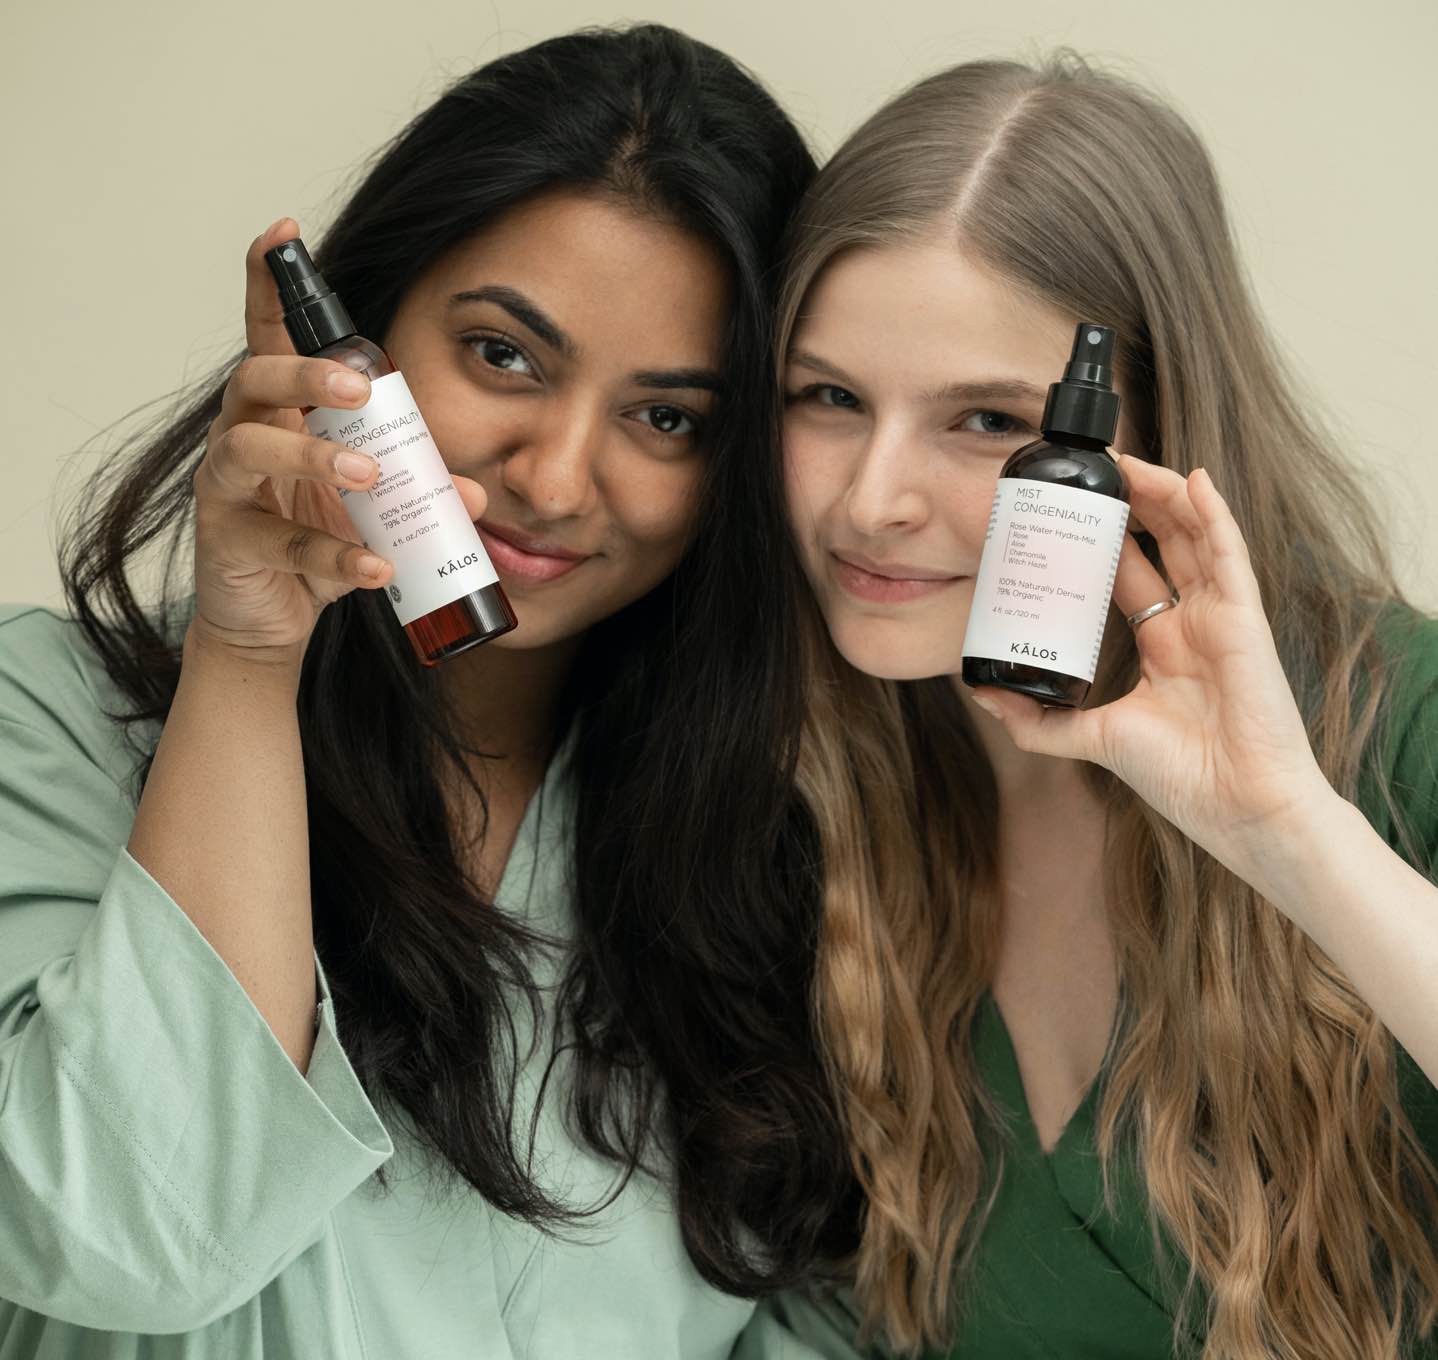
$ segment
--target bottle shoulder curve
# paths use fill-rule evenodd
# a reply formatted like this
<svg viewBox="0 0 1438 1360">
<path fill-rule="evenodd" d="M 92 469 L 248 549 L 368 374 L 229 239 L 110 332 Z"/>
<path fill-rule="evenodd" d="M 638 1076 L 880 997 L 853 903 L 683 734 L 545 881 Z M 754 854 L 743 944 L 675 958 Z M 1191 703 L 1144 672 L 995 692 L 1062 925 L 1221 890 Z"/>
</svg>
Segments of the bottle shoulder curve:
<svg viewBox="0 0 1438 1360">
<path fill-rule="evenodd" d="M 1127 501 L 1129 497 L 1128 484 L 1116 460 L 1106 448 L 1092 448 L 1041 440 L 1019 448 L 1004 465 L 999 477 L 1046 482 L 1071 487 Z"/>
</svg>

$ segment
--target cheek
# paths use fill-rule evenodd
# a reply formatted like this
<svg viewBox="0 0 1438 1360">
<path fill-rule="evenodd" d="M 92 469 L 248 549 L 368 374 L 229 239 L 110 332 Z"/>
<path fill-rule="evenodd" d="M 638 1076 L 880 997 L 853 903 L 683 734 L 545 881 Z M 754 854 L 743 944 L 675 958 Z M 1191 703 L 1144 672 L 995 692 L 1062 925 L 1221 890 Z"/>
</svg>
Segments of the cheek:
<svg viewBox="0 0 1438 1360">
<path fill-rule="evenodd" d="M 944 491 L 939 501 L 953 537 L 963 548 L 975 568 L 986 537 L 1000 470 L 1003 459 L 985 460 L 975 458 L 958 462 L 945 481 Z"/>
<path fill-rule="evenodd" d="M 450 468 L 478 478 L 480 469 L 497 462 L 521 440 L 528 421 L 532 419 L 522 403 L 489 396 L 469 386 L 436 391 L 432 399 L 427 400 L 411 385 L 435 441 Z"/>
<path fill-rule="evenodd" d="M 997 478 L 980 478 L 956 498 L 951 513 L 956 523 L 956 528 L 965 544 L 977 549 L 981 548 L 986 536 L 997 486 Z"/>
<path fill-rule="evenodd" d="M 703 464 L 697 457 L 671 462 L 641 458 L 624 458 L 616 475 L 605 478 L 602 488 L 617 554 L 621 553 L 626 565 L 642 565 L 644 576 L 658 580 L 674 568 L 682 554 L 695 520 Z"/>
<path fill-rule="evenodd" d="M 806 552 L 815 544 L 817 528 L 833 505 L 843 497 L 847 482 L 842 458 L 825 440 L 792 425 L 785 428 L 783 444 L 783 467 L 786 503 L 791 524 L 797 539 Z"/>
</svg>

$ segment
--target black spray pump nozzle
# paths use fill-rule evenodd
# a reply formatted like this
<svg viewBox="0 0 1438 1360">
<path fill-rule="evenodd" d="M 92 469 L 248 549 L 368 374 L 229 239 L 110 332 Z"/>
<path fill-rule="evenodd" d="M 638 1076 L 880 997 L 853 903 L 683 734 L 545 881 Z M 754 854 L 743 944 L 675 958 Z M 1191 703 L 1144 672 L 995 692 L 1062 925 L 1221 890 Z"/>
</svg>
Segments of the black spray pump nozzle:
<svg viewBox="0 0 1438 1360">
<path fill-rule="evenodd" d="M 348 313 L 314 264 L 302 240 L 295 238 L 269 249 L 264 257 L 277 283 L 286 329 L 298 352 L 303 355 L 313 354 L 342 339 L 356 334 L 356 329 Z"/>
<path fill-rule="evenodd" d="M 282 303 L 287 309 L 303 301 L 330 291 L 301 239 L 294 238 L 279 244 L 266 253 L 265 258 L 276 280 Z"/>
<path fill-rule="evenodd" d="M 1114 329 L 1094 323 L 1082 322 L 1077 326 L 1070 359 L 1062 380 L 1051 385 L 1040 428 L 1046 437 L 1066 437 L 1097 441 L 1106 447 L 1111 443 L 1117 428 L 1120 400 L 1112 388 L 1113 353 L 1118 334 Z"/>
</svg>

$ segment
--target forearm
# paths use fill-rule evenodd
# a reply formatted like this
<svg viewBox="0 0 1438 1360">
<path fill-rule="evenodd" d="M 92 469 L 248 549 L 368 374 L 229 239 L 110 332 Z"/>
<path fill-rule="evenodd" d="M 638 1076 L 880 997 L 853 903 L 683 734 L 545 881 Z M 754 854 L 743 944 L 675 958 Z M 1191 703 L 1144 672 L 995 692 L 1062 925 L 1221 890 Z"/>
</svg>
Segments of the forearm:
<svg viewBox="0 0 1438 1360">
<path fill-rule="evenodd" d="M 185 640 L 181 677 L 130 835 L 129 852 L 182 908 L 240 982 L 295 1064 L 306 1071 L 313 1043 L 316 990 L 309 885 L 309 855 L 304 774 L 296 708 L 299 657 L 249 661 L 207 641 L 192 627 Z"/>
<path fill-rule="evenodd" d="M 1429 1078 L 1438 1085 L 1438 1009 L 1432 1000 L 1438 976 L 1438 888 L 1404 861 L 1382 839 L 1356 807 L 1329 791 L 1297 830 L 1273 838 L 1273 851 L 1244 877 L 1297 924 L 1328 954 Z"/>
</svg>

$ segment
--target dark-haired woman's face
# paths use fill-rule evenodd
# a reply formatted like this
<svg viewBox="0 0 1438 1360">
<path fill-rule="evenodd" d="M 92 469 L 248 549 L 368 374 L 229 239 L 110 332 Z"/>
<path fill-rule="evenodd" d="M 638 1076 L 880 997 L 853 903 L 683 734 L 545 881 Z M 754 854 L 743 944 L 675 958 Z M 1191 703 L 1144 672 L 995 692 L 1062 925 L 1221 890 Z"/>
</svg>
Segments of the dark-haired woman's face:
<svg viewBox="0 0 1438 1360">
<path fill-rule="evenodd" d="M 525 649 L 568 640 L 648 592 L 677 566 L 694 522 L 702 465 L 702 433 L 716 402 L 730 293 L 727 265 L 713 246 L 682 229 L 644 217 L 613 199 L 564 191 L 531 200 L 444 257 L 406 295 L 385 338 L 386 349 L 405 375 L 449 468 L 483 484 L 489 505 L 478 527 L 519 619 L 519 627 L 493 644 Z"/>
</svg>

